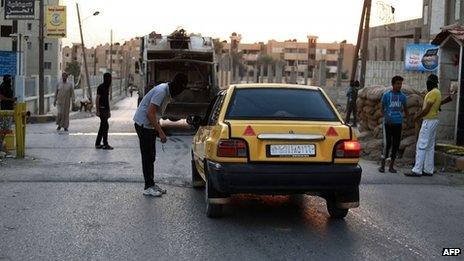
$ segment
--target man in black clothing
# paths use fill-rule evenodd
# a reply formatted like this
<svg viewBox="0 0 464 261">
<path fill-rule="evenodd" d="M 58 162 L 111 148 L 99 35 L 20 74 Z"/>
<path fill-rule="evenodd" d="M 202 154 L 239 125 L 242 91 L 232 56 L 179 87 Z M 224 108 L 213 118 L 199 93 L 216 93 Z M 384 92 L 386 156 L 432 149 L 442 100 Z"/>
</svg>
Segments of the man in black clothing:
<svg viewBox="0 0 464 261">
<path fill-rule="evenodd" d="M 348 123 L 350 122 L 350 117 L 352 113 L 353 115 L 353 120 L 352 124 L 355 128 L 357 124 L 357 106 L 356 104 L 357 100 L 358 92 L 360 85 L 359 81 L 356 80 L 351 82 L 347 93 L 347 105 L 346 118 L 345 122 Z"/>
<path fill-rule="evenodd" d="M 112 75 L 109 73 L 105 73 L 103 76 L 103 83 L 98 86 L 96 100 L 96 115 L 101 118 L 100 125 L 95 145 L 95 148 L 100 149 L 108 150 L 112 150 L 114 148 L 108 144 L 108 132 L 109 126 L 108 119 L 111 117 L 109 101 L 109 91 L 111 87 Z M 100 144 L 103 138 L 103 145 Z"/>
<path fill-rule="evenodd" d="M 13 110 L 16 99 L 13 94 L 11 75 L 4 75 L 2 84 L 0 86 L 0 110 Z M 12 117 L 5 116 L 0 118 L 0 151 L 3 146 L 3 142 L 4 138 L 7 133 L 11 132 Z"/>
<path fill-rule="evenodd" d="M 4 75 L 2 84 L 0 86 L 0 109 L 3 110 L 13 110 L 16 99 L 13 92 L 12 85 L 12 81 L 11 76 L 7 74 L 8 75 Z"/>
</svg>

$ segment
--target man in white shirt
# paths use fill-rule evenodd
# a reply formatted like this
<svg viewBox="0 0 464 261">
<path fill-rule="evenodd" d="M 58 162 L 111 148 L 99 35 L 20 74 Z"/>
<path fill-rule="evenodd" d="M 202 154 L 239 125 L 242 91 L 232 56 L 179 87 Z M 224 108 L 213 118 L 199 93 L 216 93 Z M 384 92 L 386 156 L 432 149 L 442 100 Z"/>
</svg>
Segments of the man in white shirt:
<svg viewBox="0 0 464 261">
<path fill-rule="evenodd" d="M 155 142 L 157 133 L 162 143 L 166 143 L 167 139 L 166 136 L 159 123 L 159 119 L 166 107 L 173 97 L 177 96 L 184 91 L 188 82 L 186 74 L 178 73 L 171 82 L 159 84 L 150 90 L 142 99 L 133 119 L 135 123 L 135 127 L 139 140 L 142 159 L 143 175 L 144 175 L 145 185 L 143 194 L 145 195 L 158 197 L 166 193 L 166 190 L 161 188 L 154 183 L 154 162 L 156 158 L 156 151 Z"/>
</svg>

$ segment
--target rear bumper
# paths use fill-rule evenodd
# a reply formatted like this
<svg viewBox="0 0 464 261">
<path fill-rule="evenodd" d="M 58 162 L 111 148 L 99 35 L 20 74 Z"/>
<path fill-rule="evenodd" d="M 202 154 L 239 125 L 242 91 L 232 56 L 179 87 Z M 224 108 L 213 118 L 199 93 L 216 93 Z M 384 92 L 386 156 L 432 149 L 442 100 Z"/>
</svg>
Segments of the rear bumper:
<svg viewBox="0 0 464 261">
<path fill-rule="evenodd" d="M 263 163 L 247 164 L 226 164 L 207 161 L 209 179 L 215 189 L 222 193 L 228 194 L 245 193 L 278 195 L 308 193 L 339 193 L 358 194 L 358 187 L 360 182 L 362 170 L 359 165 L 312 164 L 267 164 Z"/>
</svg>

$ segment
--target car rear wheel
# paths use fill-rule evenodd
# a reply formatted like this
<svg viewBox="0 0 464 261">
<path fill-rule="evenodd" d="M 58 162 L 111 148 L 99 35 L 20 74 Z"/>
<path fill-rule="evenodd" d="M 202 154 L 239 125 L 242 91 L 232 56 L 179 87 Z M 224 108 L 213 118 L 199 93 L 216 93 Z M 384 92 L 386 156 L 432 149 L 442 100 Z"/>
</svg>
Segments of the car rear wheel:
<svg viewBox="0 0 464 261">
<path fill-rule="evenodd" d="M 191 162 L 191 169 L 192 183 L 192 187 L 197 189 L 201 189 L 204 188 L 206 183 L 198 172 L 194 159 L 192 159 Z"/>
<path fill-rule="evenodd" d="M 337 203 L 335 199 L 329 199 L 331 198 L 327 199 L 326 198 L 327 209 L 329 214 L 331 218 L 336 219 L 342 219 L 346 217 L 348 213 L 349 209 L 342 209 L 337 207 Z"/>
</svg>

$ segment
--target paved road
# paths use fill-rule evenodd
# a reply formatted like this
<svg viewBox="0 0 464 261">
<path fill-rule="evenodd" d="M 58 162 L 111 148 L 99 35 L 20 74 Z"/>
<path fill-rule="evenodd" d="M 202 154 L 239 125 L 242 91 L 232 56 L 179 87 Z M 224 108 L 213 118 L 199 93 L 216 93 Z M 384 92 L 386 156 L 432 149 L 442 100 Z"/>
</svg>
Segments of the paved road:
<svg viewBox="0 0 464 261">
<path fill-rule="evenodd" d="M 109 259 L 124 260 L 345 260 L 428 260 L 440 258 L 443 247 L 464 247 L 464 229 L 462 224 L 464 213 L 464 178 L 458 174 L 439 175 L 429 178 L 408 178 L 398 174 L 377 174 L 373 162 L 362 161 L 363 175 L 361 188 L 361 208 L 351 210 L 345 221 L 335 221 L 328 218 L 324 201 L 316 197 L 272 197 L 238 196 L 226 207 L 226 218 L 215 220 L 207 219 L 204 214 L 203 192 L 191 188 L 189 177 L 190 142 L 189 129 L 185 124 L 164 122 L 172 134 L 163 152 L 159 145 L 156 169 L 156 177 L 168 190 L 168 194 L 159 199 L 142 197 L 142 181 L 139 151 L 131 120 L 136 99 L 121 100 L 110 121 L 110 142 L 116 148 L 113 152 L 93 149 L 98 122 L 97 118 L 86 118 L 72 121 L 69 135 L 56 133 L 54 124 L 28 125 L 27 145 L 28 160 L 10 160 L 0 166 L 0 260 L 105 260 Z"/>
</svg>

